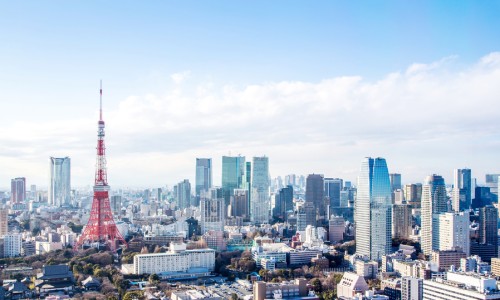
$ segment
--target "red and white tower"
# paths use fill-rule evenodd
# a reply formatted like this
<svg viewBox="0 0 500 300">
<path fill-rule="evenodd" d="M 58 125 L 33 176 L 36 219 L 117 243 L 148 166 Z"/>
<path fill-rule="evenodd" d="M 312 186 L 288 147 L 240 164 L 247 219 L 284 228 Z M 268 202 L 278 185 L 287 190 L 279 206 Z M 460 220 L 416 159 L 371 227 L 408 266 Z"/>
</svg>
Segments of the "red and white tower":
<svg viewBox="0 0 500 300">
<path fill-rule="evenodd" d="M 125 240 L 117 228 L 114 221 L 109 199 L 109 186 L 107 182 L 107 177 L 105 151 L 105 145 L 104 140 L 105 134 L 104 130 L 105 126 L 102 116 L 102 82 L 101 80 L 100 95 L 100 118 L 98 122 L 98 133 L 97 154 L 94 193 L 90 217 L 86 226 L 82 234 L 75 245 L 75 249 L 78 249 L 84 245 L 97 243 L 100 245 L 104 245 L 114 252 L 117 248 L 119 243 L 126 244 Z"/>
</svg>

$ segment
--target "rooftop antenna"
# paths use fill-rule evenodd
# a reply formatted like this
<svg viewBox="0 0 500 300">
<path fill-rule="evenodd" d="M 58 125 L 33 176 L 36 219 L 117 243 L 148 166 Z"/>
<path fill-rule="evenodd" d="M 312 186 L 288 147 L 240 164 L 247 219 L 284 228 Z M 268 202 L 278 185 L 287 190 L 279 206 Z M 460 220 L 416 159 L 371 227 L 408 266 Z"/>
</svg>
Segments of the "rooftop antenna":
<svg viewBox="0 0 500 300">
<path fill-rule="evenodd" d="M 100 118 L 101 122 L 103 120 L 102 117 L 102 78 L 100 81 Z"/>
</svg>

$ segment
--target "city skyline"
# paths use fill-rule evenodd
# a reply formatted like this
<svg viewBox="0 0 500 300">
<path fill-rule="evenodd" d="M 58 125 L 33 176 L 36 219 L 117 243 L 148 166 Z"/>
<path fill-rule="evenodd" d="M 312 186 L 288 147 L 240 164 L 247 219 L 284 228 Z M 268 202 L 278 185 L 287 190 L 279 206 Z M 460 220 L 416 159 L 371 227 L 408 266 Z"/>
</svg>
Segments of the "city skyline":
<svg viewBox="0 0 500 300">
<path fill-rule="evenodd" d="M 450 7 L 442 3 L 391 4 L 291 3 L 284 13 L 280 4 L 259 2 L 252 5 L 221 2 L 217 5 L 190 2 L 174 5 L 155 3 L 138 7 L 128 2 L 116 12 L 114 3 L 98 4 L 32 4 L 6 3 L 0 17 L 5 24 L 0 30 L 7 46 L 0 50 L 0 84 L 3 115 L 0 136 L 0 188 L 8 191 L 10 179 L 24 176 L 28 184 L 46 188 L 49 179 L 46 162 L 49 157 L 72 157 L 72 186 L 92 186 L 95 163 L 93 148 L 95 118 L 98 114 L 97 89 L 99 79 L 104 79 L 104 105 L 108 127 L 109 174 L 114 178 L 112 187 L 172 186 L 185 178 L 195 184 L 195 159 L 199 157 L 213 158 L 213 185 L 221 186 L 221 157 L 229 154 L 250 157 L 268 156 L 271 178 L 292 173 L 305 175 L 315 173 L 356 182 L 359 159 L 369 156 L 387 158 L 391 163 L 390 172 L 403 174 L 403 183 L 422 182 L 426 175 L 436 173 L 452 183 L 454 169 L 470 168 L 478 183 L 483 183 L 485 173 L 498 173 L 499 111 L 494 109 L 500 90 L 500 41 L 493 38 L 500 23 L 495 13 L 499 4 L 462 2 Z M 257 16 L 258 8 L 264 5 L 269 15 Z"/>
</svg>

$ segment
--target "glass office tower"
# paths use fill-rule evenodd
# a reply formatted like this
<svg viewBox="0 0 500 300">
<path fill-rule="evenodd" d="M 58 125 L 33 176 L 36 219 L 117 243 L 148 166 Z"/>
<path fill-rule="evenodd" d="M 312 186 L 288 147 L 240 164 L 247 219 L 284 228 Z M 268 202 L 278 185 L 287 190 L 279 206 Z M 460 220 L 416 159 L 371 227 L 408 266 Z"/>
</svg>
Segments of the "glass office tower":
<svg viewBox="0 0 500 300">
<path fill-rule="evenodd" d="M 382 256 L 390 253 L 392 244 L 391 237 L 392 229 L 391 188 L 388 170 L 385 158 L 372 158 L 368 157 L 363 160 L 361 167 L 360 174 L 358 178 L 357 195 L 355 202 L 356 243 L 356 254 L 364 256 L 371 260 L 381 260 Z"/>
</svg>

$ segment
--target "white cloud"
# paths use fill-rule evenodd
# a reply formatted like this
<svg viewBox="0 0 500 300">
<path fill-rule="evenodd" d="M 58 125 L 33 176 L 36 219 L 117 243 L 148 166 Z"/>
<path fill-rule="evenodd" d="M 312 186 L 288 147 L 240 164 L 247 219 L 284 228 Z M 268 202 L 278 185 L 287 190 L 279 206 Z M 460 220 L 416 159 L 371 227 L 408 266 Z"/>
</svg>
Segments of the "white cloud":
<svg viewBox="0 0 500 300">
<path fill-rule="evenodd" d="M 490 53 L 471 66 L 457 68 L 457 57 L 451 57 L 427 64 L 413 64 L 405 70 L 390 73 L 376 81 L 366 80 L 359 76 L 330 78 L 317 82 L 286 81 L 238 86 L 217 86 L 209 82 L 201 82 L 192 86 L 178 85 L 191 75 L 189 70 L 170 76 L 177 86 L 165 95 L 155 94 L 128 97 L 121 102 L 117 110 L 106 113 L 111 184 L 122 185 L 172 184 L 185 178 L 194 179 L 194 162 L 196 157 L 214 157 L 214 182 L 220 181 L 220 157 L 230 151 L 248 156 L 265 155 L 270 157 L 272 175 L 315 172 L 355 180 L 360 159 L 365 156 L 386 156 L 391 171 L 403 172 L 403 180 L 419 181 L 428 173 L 439 172 L 451 180 L 452 168 L 469 166 L 481 180 L 484 172 L 499 171 L 498 158 L 500 111 L 497 104 L 500 93 L 500 53 Z M 92 179 L 93 165 L 89 165 L 93 155 L 95 122 L 86 119 L 42 124 L 15 124 L 0 134 L 0 145 L 9 145 L 0 149 L 3 161 L 11 156 L 26 169 L 30 161 L 37 173 L 45 167 L 47 154 L 60 147 L 73 158 L 76 181 Z M 13 163 L 0 171 L 3 179 L 21 175 L 24 170 L 10 171 L 17 165 Z M 57 146 L 48 144 L 55 136 L 59 137 Z M 30 175 L 36 177 L 34 170 Z"/>
<path fill-rule="evenodd" d="M 189 71 L 182 71 L 184 72 L 175 73 L 170 76 L 172 80 L 175 84 L 180 84 L 190 77 L 191 72 Z"/>
</svg>

